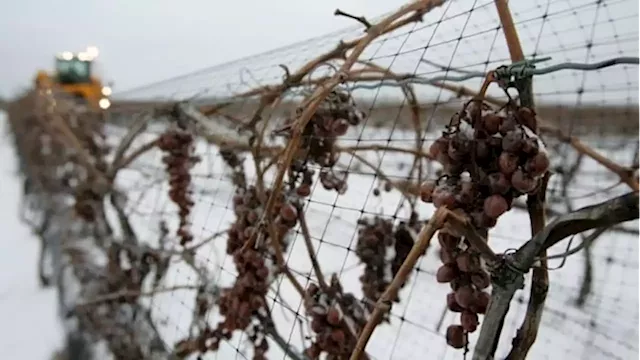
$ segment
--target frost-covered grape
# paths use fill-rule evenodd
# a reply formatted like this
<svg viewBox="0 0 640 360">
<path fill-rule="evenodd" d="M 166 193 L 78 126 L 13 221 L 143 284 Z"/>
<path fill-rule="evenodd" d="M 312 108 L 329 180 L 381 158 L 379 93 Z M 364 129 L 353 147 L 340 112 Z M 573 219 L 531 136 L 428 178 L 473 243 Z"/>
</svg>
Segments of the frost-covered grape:
<svg viewBox="0 0 640 360">
<path fill-rule="evenodd" d="M 447 157 L 442 155 L 445 155 L 448 150 L 449 144 L 449 140 L 445 138 L 441 137 L 440 137 L 433 143 L 432 144 L 429 149 L 429 153 L 432 158 L 440 162 L 443 162 L 439 159 L 443 158 Z"/>
<path fill-rule="evenodd" d="M 492 193 L 497 194 L 504 194 L 508 192 L 511 188 L 511 184 L 509 180 L 505 174 L 501 172 L 493 173 L 488 176 L 489 186 Z"/>
<path fill-rule="evenodd" d="M 488 114 L 483 117 L 483 125 L 486 132 L 490 135 L 492 135 L 498 133 L 503 121 L 503 117 L 500 116 L 496 114 Z"/>
<path fill-rule="evenodd" d="M 527 126 L 529 129 L 534 130 L 537 128 L 537 123 L 536 116 L 535 112 L 531 109 L 527 107 L 521 107 L 516 111 L 516 116 L 519 122 L 523 125 Z"/>
<path fill-rule="evenodd" d="M 516 130 L 517 126 L 517 122 L 515 118 L 513 116 L 509 116 L 505 119 L 504 119 L 500 127 L 499 131 L 502 136 L 506 136 L 509 132 Z"/>
<path fill-rule="evenodd" d="M 537 185 L 537 181 L 531 177 L 524 173 L 524 171 L 518 168 L 513 174 L 511 178 L 511 182 L 513 187 L 517 190 L 523 193 L 528 193 L 534 190 Z"/>
<path fill-rule="evenodd" d="M 537 154 L 539 150 L 538 145 L 537 139 L 533 138 L 528 138 L 524 140 L 522 151 L 525 154 L 529 155 L 533 155 Z"/>
<path fill-rule="evenodd" d="M 521 150 L 524 145 L 523 133 L 520 129 L 516 129 L 507 133 L 502 140 L 502 146 L 504 151 L 515 153 Z"/>
<path fill-rule="evenodd" d="M 525 165 L 525 170 L 533 176 L 537 176 L 541 175 L 547 171 L 549 167 L 550 162 L 548 156 L 543 152 L 539 152 L 529 159 Z"/>
<path fill-rule="evenodd" d="M 518 166 L 518 158 L 515 154 L 506 151 L 501 153 L 498 159 L 498 167 L 502 173 L 508 176 L 514 173 Z"/>
<path fill-rule="evenodd" d="M 438 208 L 441 207 L 453 208 L 456 201 L 455 196 L 452 191 L 443 187 L 436 187 L 432 195 L 433 201 L 434 206 Z"/>
<path fill-rule="evenodd" d="M 492 195 L 485 199 L 484 204 L 484 212 L 488 217 L 496 219 L 508 210 L 509 205 L 504 197 L 500 195 Z"/>
<path fill-rule="evenodd" d="M 346 120 L 342 119 L 336 119 L 336 120 L 332 122 L 331 129 L 333 135 L 336 136 L 341 136 L 346 134 L 348 130 L 349 126 L 349 124 Z"/>
<path fill-rule="evenodd" d="M 285 204 L 281 207 L 280 212 L 280 214 L 285 221 L 295 221 L 297 218 L 298 214 L 296 208 L 291 204 Z"/>
</svg>

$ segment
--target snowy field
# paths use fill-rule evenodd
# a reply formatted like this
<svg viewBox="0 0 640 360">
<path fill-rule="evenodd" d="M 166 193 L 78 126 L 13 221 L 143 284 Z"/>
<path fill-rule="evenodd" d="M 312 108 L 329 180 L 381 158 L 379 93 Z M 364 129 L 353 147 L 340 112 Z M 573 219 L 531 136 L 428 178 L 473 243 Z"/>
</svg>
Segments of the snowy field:
<svg viewBox="0 0 640 360">
<path fill-rule="evenodd" d="M 638 357 L 638 235 L 611 231 L 602 236 L 592 247 L 594 270 L 593 291 L 585 306 L 579 309 L 574 306 L 584 272 L 584 257 L 581 253 L 569 258 L 561 269 L 550 272 L 551 287 L 538 340 L 530 353 L 530 359 L 630 359 Z M 359 277 L 363 269 L 354 253 L 357 218 L 379 214 L 391 217 L 401 202 L 398 192 L 384 193 L 378 197 L 370 195 L 378 183 L 371 175 L 372 171 L 344 153 L 339 161 L 352 169 L 347 193 L 339 196 L 316 183 L 305 210 L 320 264 L 325 274 L 337 273 L 344 287 L 357 296 L 361 296 Z M 443 313 L 448 285 L 437 284 L 434 275 L 439 263 L 436 242 L 419 263 L 417 270 L 400 293 L 401 303 L 393 306 L 391 324 L 379 325 L 366 350 L 375 359 L 422 359 L 426 353 L 430 359 L 463 359 L 463 353 L 445 345 L 444 332 L 449 323 L 458 321 L 457 314 L 446 313 L 442 326 L 437 326 Z M 118 176 L 118 184 L 128 190 L 130 203 L 128 209 L 139 237 L 153 243 L 158 237 L 159 221 L 164 218 L 175 227 L 177 210 L 168 199 L 159 152 L 153 152 L 142 158 Z M 196 205 L 192 211 L 193 230 L 197 240 L 228 228 L 234 218 L 231 201 L 234 189 L 225 171 L 225 166 L 215 147 L 200 143 L 197 150 L 203 161 L 193 170 Z M 166 343 L 171 344 L 188 334 L 194 297 L 193 291 L 181 290 L 157 295 L 148 300 Z M 585 159 L 567 195 L 574 208 L 596 203 L 627 191 L 623 186 L 614 186 L 618 180 L 593 161 Z M 297 320 L 303 312 L 300 299 L 288 281 L 277 280 L 272 286 L 273 313 L 278 331 L 298 349 L 303 349 L 303 334 L 309 334 L 307 325 Z M 529 236 L 528 216 L 525 211 L 515 210 L 502 218 L 490 234 L 490 241 L 496 251 L 519 247 Z M 226 238 L 221 237 L 197 252 L 197 261 L 209 268 L 220 287 L 230 284 L 236 275 L 233 263 L 225 253 Z M 399 131 L 358 129 L 346 135 L 344 145 L 369 144 L 374 143 L 411 147 L 414 134 Z M 517 293 L 506 321 L 497 358 L 506 355 L 512 338 L 521 322 L 527 305 L 528 288 Z M 584 139 L 590 144 L 622 164 L 629 164 L 633 156 L 634 139 Z M 301 235 L 297 233 L 287 256 L 288 264 L 304 286 L 313 275 Z M 412 158 L 390 153 L 368 154 L 367 159 L 391 177 L 399 179 L 408 172 Z M 205 358 L 220 359 L 250 358 L 250 345 L 244 337 L 238 335 L 221 345 L 219 352 Z M 166 277 L 166 286 L 194 284 L 197 277 L 187 265 L 176 264 Z M 551 181 L 549 200 L 555 200 L 556 209 L 563 211 L 567 205 L 558 196 L 559 182 Z M 433 211 L 432 205 L 420 204 L 420 218 L 427 218 Z M 272 342 L 269 354 L 270 359 L 286 358 Z M 551 249 L 550 254 L 563 252 L 568 244 L 566 240 Z M 254 164 L 249 159 L 244 165 L 249 177 Z M 219 315 L 214 311 L 209 318 L 212 324 L 217 324 Z M 123 135 L 121 130 L 111 129 L 113 139 Z M 153 138 L 152 133 L 137 140 L 141 143 Z M 575 153 L 558 154 L 559 158 L 571 158 Z M 637 222 L 625 224 L 628 229 L 637 229 Z M 400 209 L 399 218 L 408 216 L 406 209 Z M 554 260 L 549 266 L 558 267 L 561 261 Z M 426 140 L 426 147 L 434 137 L 432 133 Z M 576 237 L 573 247 L 580 242 Z"/>
<path fill-rule="evenodd" d="M 39 246 L 39 241 L 19 219 L 18 210 L 22 189 L 21 181 L 18 175 L 12 142 L 5 133 L 5 115 L 0 111 L 0 122 L 2 126 L 2 140 L 0 140 L 0 175 L 2 179 L 0 190 L 0 198 L 3 204 L 0 208 L 0 225 L 4 234 L 0 240 L 0 261 L 3 274 L 0 277 L 0 319 L 2 319 L 0 333 L 0 348 L 4 359 L 25 359 L 41 360 L 50 359 L 53 352 L 62 345 L 63 333 L 56 314 L 57 304 L 55 288 L 41 289 L 38 282 L 37 265 Z"/>
</svg>

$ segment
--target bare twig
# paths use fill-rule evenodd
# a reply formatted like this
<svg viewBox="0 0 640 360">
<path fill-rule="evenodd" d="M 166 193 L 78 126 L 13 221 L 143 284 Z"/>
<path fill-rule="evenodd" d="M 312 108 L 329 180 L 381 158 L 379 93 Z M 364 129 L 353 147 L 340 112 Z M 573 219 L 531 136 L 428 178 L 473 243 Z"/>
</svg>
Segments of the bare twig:
<svg viewBox="0 0 640 360">
<path fill-rule="evenodd" d="M 142 145 L 131 153 L 129 156 L 122 158 L 120 162 L 115 163 L 112 171 L 109 175 L 115 176 L 117 173 L 117 171 L 123 168 L 126 168 L 132 163 L 139 157 L 156 147 L 158 143 L 158 139 L 154 139 Z"/>
<path fill-rule="evenodd" d="M 90 299 L 84 302 L 77 305 L 77 307 L 84 307 L 96 305 L 101 303 L 120 299 L 126 297 L 145 297 L 154 296 L 161 293 L 171 292 L 179 290 L 196 290 L 200 286 L 194 285 L 180 285 L 172 287 L 156 289 L 150 292 L 134 291 L 127 290 L 101 295 Z"/>
<path fill-rule="evenodd" d="M 372 26 L 369 22 L 364 16 L 360 16 L 358 17 L 347 13 L 339 9 L 335 9 L 334 15 L 339 16 L 343 16 L 357 21 L 364 25 L 367 30 Z"/>
<path fill-rule="evenodd" d="M 591 158 L 618 176 L 620 180 L 629 186 L 634 191 L 639 191 L 639 186 L 638 181 L 634 176 L 634 170 L 631 168 L 624 167 L 616 163 L 585 144 L 574 136 L 570 136 L 563 133 L 558 129 L 543 126 L 540 128 L 540 132 L 552 135 L 560 140 L 569 144 L 577 151 Z"/>
<path fill-rule="evenodd" d="M 327 290 L 329 287 L 325 279 L 317 259 L 315 250 L 312 242 L 311 237 L 307 223 L 305 214 L 301 211 L 298 212 L 298 217 L 300 224 L 300 226 L 310 260 L 319 284 L 322 289 Z"/>
<path fill-rule="evenodd" d="M 109 169 L 108 177 L 113 178 L 117 172 L 120 167 L 123 157 L 135 139 L 140 133 L 146 129 L 147 125 L 151 118 L 148 114 L 140 114 L 137 118 L 133 123 L 129 129 L 127 133 L 120 142 L 114 154 L 114 158 L 112 164 L 111 169 Z"/>
</svg>

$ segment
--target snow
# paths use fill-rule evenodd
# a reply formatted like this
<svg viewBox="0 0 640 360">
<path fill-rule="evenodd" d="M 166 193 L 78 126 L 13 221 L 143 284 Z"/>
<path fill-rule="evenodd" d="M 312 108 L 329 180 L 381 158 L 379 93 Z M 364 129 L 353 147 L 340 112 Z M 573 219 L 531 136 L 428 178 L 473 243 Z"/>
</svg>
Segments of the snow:
<svg viewBox="0 0 640 360">
<path fill-rule="evenodd" d="M 0 239 L 0 264 L 2 264 L 2 274 L 0 278 L 0 347 L 3 359 L 26 359 L 41 360 L 50 359 L 54 351 L 62 344 L 63 334 L 56 312 L 57 304 L 55 288 L 42 289 L 39 285 L 37 267 L 39 248 L 39 241 L 19 219 L 18 210 L 22 187 L 17 171 L 12 142 L 4 132 L 0 144 L 0 174 L 2 181 L 0 188 L 0 198 L 3 204 L 0 208 L 0 227 L 4 235 Z M 5 115 L 0 112 L 0 124 L 5 125 Z"/>
</svg>

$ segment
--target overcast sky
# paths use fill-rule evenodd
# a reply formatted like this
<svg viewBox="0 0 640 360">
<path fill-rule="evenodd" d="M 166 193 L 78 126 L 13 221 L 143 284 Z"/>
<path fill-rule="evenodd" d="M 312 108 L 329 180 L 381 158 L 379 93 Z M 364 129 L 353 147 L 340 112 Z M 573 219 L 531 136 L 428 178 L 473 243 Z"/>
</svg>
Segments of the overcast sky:
<svg viewBox="0 0 640 360">
<path fill-rule="evenodd" d="M 372 18 L 398 8 L 408 0 L 280 0 L 276 1 L 168 0 L 58 1 L 30 0 L 12 1 L 4 0 L 0 8 L 0 51 L 3 61 L 0 67 L 0 96 L 9 96 L 30 85 L 38 69 L 52 70 L 54 54 L 63 50 L 80 51 L 90 44 L 100 47 L 99 70 L 105 81 L 114 81 L 116 94 L 125 90 L 291 44 L 349 27 L 355 28 L 354 32 L 344 32 L 266 55 L 240 61 L 162 86 L 154 86 L 135 95 L 161 97 L 189 97 L 205 89 L 212 95 L 240 91 L 242 87 L 282 80 L 282 71 L 277 64 L 287 64 L 294 70 L 310 58 L 330 49 L 341 39 L 361 35 L 362 29 L 352 20 L 332 15 L 337 6 L 347 12 Z M 452 0 L 428 13 L 422 23 L 410 25 L 368 47 L 362 56 L 400 73 L 410 72 L 426 77 L 442 75 L 436 67 L 423 63 L 425 59 L 468 70 L 485 71 L 509 61 L 508 52 L 492 0 Z M 638 0 L 532 0 L 511 2 L 511 8 L 526 55 L 552 56 L 545 66 L 567 61 L 578 62 L 596 62 L 620 56 L 638 56 Z M 638 103 L 638 66 L 614 67 L 595 72 L 565 71 L 536 78 L 536 97 L 544 101 L 575 103 L 581 101 Z M 421 98 L 438 97 L 440 92 L 427 85 L 416 89 Z M 473 88 L 479 86 L 481 78 L 463 84 Z"/>
<path fill-rule="evenodd" d="M 0 52 L 2 59 L 0 70 L 0 95 L 8 96 L 29 85 L 37 69 L 52 69 L 54 54 L 62 50 L 79 51 L 90 45 L 97 45 L 101 52 L 99 60 L 105 77 L 115 81 L 116 88 L 121 90 L 241 57 L 261 52 L 353 25 L 353 21 L 343 18 L 336 18 L 332 14 L 337 7 L 349 12 L 376 15 L 392 10 L 403 4 L 404 0 L 321 0 L 317 1 L 287 0 L 270 1 L 258 0 L 182 0 L 124 0 L 102 1 L 70 0 L 59 1 L 31 0 L 10 1 L 4 0 L 0 6 Z"/>
</svg>

